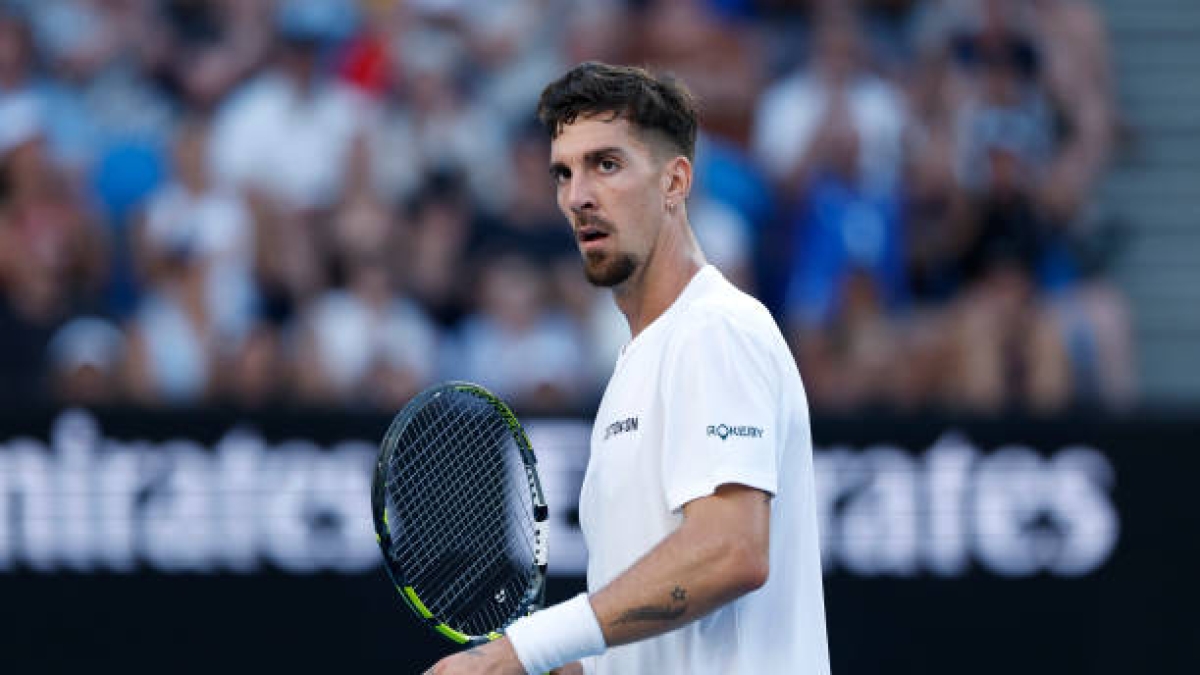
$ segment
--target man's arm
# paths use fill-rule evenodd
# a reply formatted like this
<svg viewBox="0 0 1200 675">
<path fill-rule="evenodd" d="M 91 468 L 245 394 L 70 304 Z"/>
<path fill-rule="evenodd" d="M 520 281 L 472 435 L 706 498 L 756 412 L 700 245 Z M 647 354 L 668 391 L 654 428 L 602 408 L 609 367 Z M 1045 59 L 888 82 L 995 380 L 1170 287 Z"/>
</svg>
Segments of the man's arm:
<svg viewBox="0 0 1200 675">
<path fill-rule="evenodd" d="M 653 548 L 641 559 L 589 598 L 609 647 L 645 639 L 678 628 L 760 587 L 767 581 L 769 562 L 769 495 L 759 490 L 736 484 L 725 484 L 712 495 L 694 500 L 683 507 L 684 521 L 678 529 Z"/>
<path fill-rule="evenodd" d="M 768 575 L 769 553 L 769 494 L 737 483 L 720 486 L 713 495 L 696 499 L 683 507 L 684 521 L 680 527 L 619 576 L 588 599 L 609 648 L 649 638 L 680 627 L 764 585 Z M 489 673 L 515 675 L 524 672 L 508 637 L 444 659 L 426 673 L 446 675 Z M 582 675 L 582 668 L 576 661 L 556 671 L 568 675 Z"/>
</svg>

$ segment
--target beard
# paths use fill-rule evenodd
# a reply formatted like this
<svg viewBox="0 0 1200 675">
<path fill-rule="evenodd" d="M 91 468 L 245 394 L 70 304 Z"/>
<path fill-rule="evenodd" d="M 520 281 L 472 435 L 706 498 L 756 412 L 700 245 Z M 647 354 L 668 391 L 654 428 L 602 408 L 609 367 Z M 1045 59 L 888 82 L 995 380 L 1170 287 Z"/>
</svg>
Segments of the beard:
<svg viewBox="0 0 1200 675">
<path fill-rule="evenodd" d="M 610 255 L 600 251 L 594 251 L 584 255 L 583 259 L 585 276 L 593 286 L 610 288 L 620 285 L 629 279 L 635 271 L 637 266 L 632 256 L 625 253 L 617 253 Z"/>
</svg>

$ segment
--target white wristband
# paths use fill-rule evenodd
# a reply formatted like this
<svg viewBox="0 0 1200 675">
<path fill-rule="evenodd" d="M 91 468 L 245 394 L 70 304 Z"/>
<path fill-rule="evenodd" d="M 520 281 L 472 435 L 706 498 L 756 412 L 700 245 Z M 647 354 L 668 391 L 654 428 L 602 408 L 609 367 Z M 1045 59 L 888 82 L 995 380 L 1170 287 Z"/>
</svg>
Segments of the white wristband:
<svg viewBox="0 0 1200 675">
<path fill-rule="evenodd" d="M 601 655 L 607 648 L 600 625 L 586 593 L 572 599 L 522 618 L 508 627 L 506 634 L 527 674 L 532 675 L 543 675 L 553 669 L 589 656 Z"/>
</svg>

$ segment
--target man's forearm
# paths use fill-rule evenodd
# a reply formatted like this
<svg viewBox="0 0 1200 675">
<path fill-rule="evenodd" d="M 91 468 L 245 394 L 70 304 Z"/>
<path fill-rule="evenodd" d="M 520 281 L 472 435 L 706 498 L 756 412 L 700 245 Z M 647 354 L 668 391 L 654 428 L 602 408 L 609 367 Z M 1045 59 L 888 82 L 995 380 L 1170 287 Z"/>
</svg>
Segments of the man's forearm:
<svg viewBox="0 0 1200 675">
<path fill-rule="evenodd" d="M 606 642 L 610 647 L 644 639 L 676 629 L 757 588 L 765 582 L 769 523 L 769 510 L 764 493 L 741 487 L 705 498 L 695 514 L 689 514 L 681 528 L 665 539 L 635 564 L 590 598 Z"/>
</svg>

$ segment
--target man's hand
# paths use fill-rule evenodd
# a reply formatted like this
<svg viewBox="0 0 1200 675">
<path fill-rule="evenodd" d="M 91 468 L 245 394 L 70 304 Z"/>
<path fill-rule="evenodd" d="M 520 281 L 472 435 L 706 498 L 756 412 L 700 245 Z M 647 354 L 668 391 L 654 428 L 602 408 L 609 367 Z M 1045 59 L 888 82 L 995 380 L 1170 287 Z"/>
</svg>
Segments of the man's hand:
<svg viewBox="0 0 1200 675">
<path fill-rule="evenodd" d="M 518 658 L 515 651 L 506 637 L 445 658 L 426 671 L 424 675 L 525 675 L 525 671 Z"/>
</svg>

